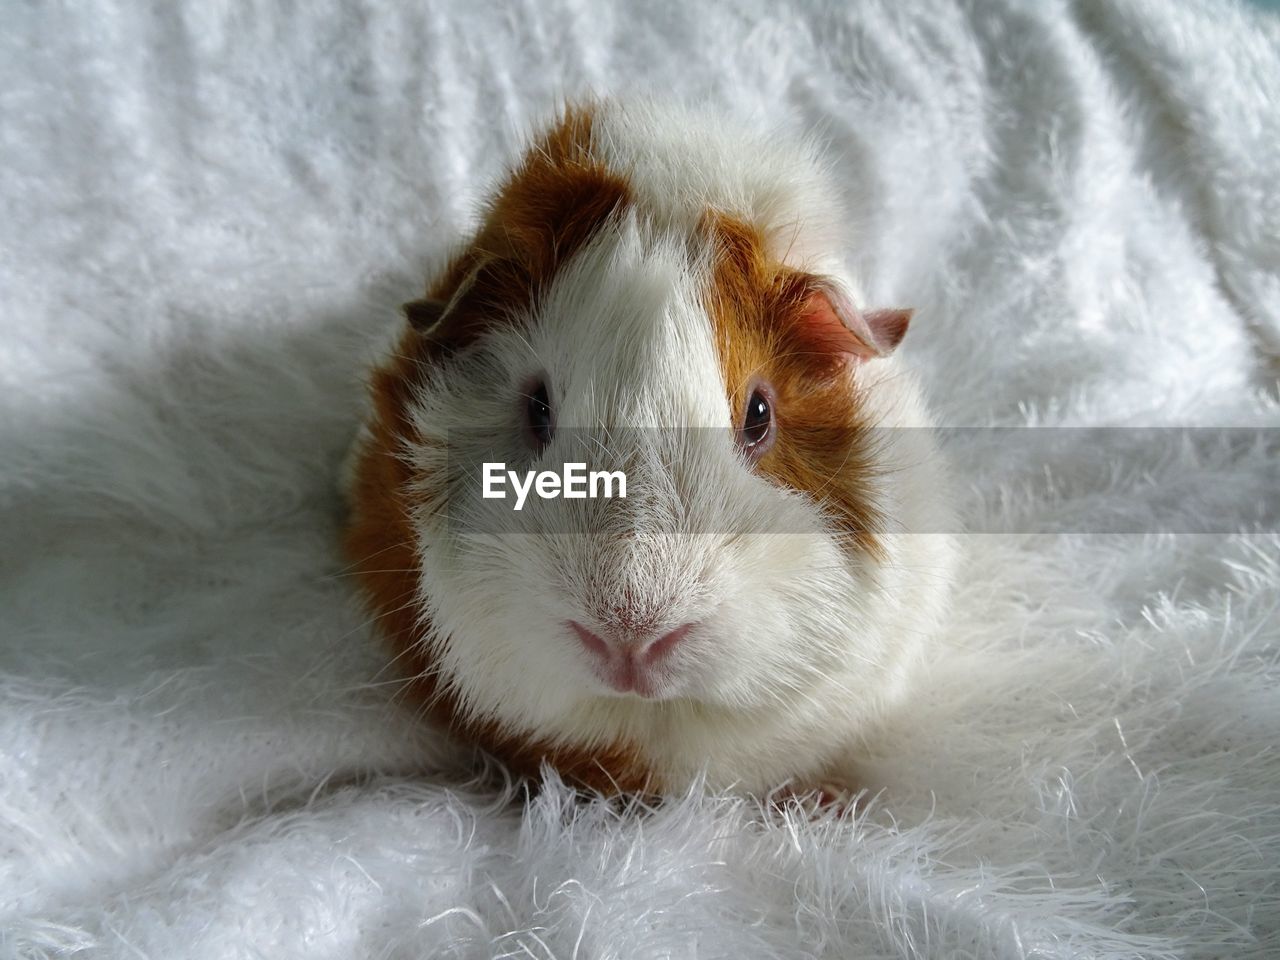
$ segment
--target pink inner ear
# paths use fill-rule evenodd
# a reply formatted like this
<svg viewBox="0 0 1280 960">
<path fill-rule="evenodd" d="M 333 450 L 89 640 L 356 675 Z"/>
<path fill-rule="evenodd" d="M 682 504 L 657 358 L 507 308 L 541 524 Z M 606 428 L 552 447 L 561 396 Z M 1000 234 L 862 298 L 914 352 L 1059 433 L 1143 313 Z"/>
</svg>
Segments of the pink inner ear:
<svg viewBox="0 0 1280 960">
<path fill-rule="evenodd" d="M 800 315 L 799 328 L 809 348 L 821 354 L 868 359 L 877 355 L 875 350 L 856 335 L 841 318 L 827 293 L 821 289 L 810 294 L 805 301 Z"/>
<path fill-rule="evenodd" d="M 901 309 L 878 310 L 863 314 L 843 295 L 824 286 L 811 291 L 804 302 L 799 321 L 800 330 L 814 351 L 860 361 L 888 355 L 900 342 L 906 333 L 913 311 Z"/>
<path fill-rule="evenodd" d="M 882 355 L 890 353 L 900 344 L 908 329 L 913 313 L 911 309 L 896 308 L 874 310 L 863 315 L 863 319 Z"/>
</svg>

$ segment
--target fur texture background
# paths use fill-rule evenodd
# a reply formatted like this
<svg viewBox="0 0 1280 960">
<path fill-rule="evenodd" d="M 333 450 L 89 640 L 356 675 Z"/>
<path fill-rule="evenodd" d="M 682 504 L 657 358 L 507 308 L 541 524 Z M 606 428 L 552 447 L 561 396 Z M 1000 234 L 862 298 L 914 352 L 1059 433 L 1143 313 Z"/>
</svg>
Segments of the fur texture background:
<svg viewBox="0 0 1280 960">
<path fill-rule="evenodd" d="M 857 820 L 772 819 L 742 800 L 693 796 L 648 815 L 577 803 L 553 785 L 527 808 L 461 778 L 459 759 L 400 717 L 338 557 L 337 469 L 357 421 L 362 362 L 472 215 L 474 201 L 532 124 L 564 94 L 655 89 L 822 129 L 850 186 L 869 299 L 920 308 L 903 353 L 923 375 L 941 422 L 956 425 L 1280 425 L 1274 392 L 1280 321 L 1280 25 L 1222 1 L 752 4 L 701 11 L 674 1 L 627 8 L 560 2 L 304 5 L 98 3 L 6 5 L 0 51 L 0 953 L 23 957 L 758 957 L 1266 957 L 1280 952 L 1280 537 L 1275 447 L 1148 442 L 1124 467 L 1089 435 L 1060 431 L 1034 449 L 963 433 L 951 450 L 966 515 L 984 534 L 967 537 L 953 622 L 929 680 L 869 771 L 883 793 Z M 1113 534 L 1190 484 L 1199 496 L 1175 501 L 1183 520 L 1223 534 Z"/>
</svg>

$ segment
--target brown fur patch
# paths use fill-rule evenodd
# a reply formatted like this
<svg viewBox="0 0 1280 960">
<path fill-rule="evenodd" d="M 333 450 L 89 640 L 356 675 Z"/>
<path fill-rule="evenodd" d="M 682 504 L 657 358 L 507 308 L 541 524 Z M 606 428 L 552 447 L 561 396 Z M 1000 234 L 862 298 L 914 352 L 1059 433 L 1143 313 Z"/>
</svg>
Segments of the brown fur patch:
<svg viewBox="0 0 1280 960">
<path fill-rule="evenodd" d="M 587 108 L 568 108 L 557 125 L 532 145 L 516 168 L 506 178 L 486 210 L 482 225 L 470 245 L 456 256 L 426 294 L 429 299 L 453 304 L 446 319 L 428 334 L 430 342 L 447 350 L 463 348 L 497 319 L 509 318 L 526 308 L 564 262 L 575 254 L 613 214 L 623 209 L 629 201 L 628 181 L 607 169 L 591 152 L 592 112 Z"/>
<path fill-rule="evenodd" d="M 527 733 L 508 730 L 493 722 L 471 720 L 438 674 L 439 664 L 420 619 L 416 590 L 420 564 L 411 516 L 418 503 L 409 487 L 414 478 L 402 454 L 405 442 L 416 440 L 411 421 L 412 391 L 424 374 L 454 351 L 466 348 L 495 323 L 510 322 L 526 309 L 562 263 L 580 249 L 605 222 L 628 202 L 628 185 L 591 156 L 592 115 L 590 109 L 568 109 L 558 124 L 532 147 L 503 184 L 472 244 L 455 256 L 427 293 L 427 300 L 451 306 L 444 318 L 424 331 L 406 329 L 392 358 L 373 372 L 371 435 L 359 457 L 352 496 L 353 510 L 345 541 L 345 550 L 412 696 L 431 720 L 503 760 L 517 776 L 536 778 L 541 762 L 550 762 L 568 782 L 605 792 L 647 792 L 653 784 L 651 770 L 631 744 L 619 743 L 588 749 L 551 743 Z M 408 307 L 411 316 L 430 317 L 439 306 Z"/>
<path fill-rule="evenodd" d="M 856 393 L 852 392 L 846 372 L 847 357 L 828 331 L 805 323 L 806 306 L 819 279 L 769 259 L 763 234 L 753 226 L 726 215 L 709 214 L 703 225 L 715 251 L 714 272 L 705 300 L 714 327 L 726 388 L 735 416 L 741 418 L 754 384 L 762 380 L 772 385 L 775 395 L 776 442 L 757 463 L 757 469 L 785 486 L 806 492 L 829 513 L 855 549 L 876 558 L 883 556 L 876 534 L 883 524 L 874 502 L 872 432 Z"/>
</svg>

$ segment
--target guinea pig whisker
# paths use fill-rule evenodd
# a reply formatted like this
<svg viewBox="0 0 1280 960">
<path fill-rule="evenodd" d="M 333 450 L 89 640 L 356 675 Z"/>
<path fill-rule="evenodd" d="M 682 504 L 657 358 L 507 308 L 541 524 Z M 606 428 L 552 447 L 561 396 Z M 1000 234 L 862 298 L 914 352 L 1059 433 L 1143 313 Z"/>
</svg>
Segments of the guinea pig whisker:
<svg viewBox="0 0 1280 960">
<path fill-rule="evenodd" d="M 354 634 L 374 624 L 379 620 L 389 615 L 401 611 L 417 602 L 416 589 L 400 596 L 412 596 L 409 601 L 392 610 L 379 613 L 367 619 L 335 639 L 325 646 L 321 657 L 310 667 L 292 680 L 295 686 L 335 659 L 337 649 L 340 645 Z"/>
<path fill-rule="evenodd" d="M 339 688 L 332 692 L 347 695 L 368 690 L 373 690 L 391 686 L 397 687 L 392 696 L 392 701 L 409 687 L 418 678 L 412 677 L 406 678 L 397 678 L 386 680 L 362 682 Z"/>
<path fill-rule="evenodd" d="M 374 552 L 361 559 L 355 561 L 342 568 L 337 573 L 324 576 L 318 579 L 322 582 L 335 578 L 355 569 L 355 568 L 380 555 L 395 549 L 409 547 L 412 545 L 405 542 L 396 542 Z"/>
<path fill-rule="evenodd" d="M 401 659 L 406 657 L 418 650 L 415 644 L 405 647 L 383 664 L 377 672 L 373 676 L 374 681 L 382 676 L 390 668 L 397 664 Z"/>
<path fill-rule="evenodd" d="M 420 569 L 415 567 L 410 567 L 406 568 L 397 568 L 365 569 L 329 575 L 323 579 L 332 580 L 360 576 L 366 574 L 407 573 L 420 573 Z"/>
<path fill-rule="evenodd" d="M 402 360 L 424 369 L 430 370 L 434 368 L 433 365 L 421 359 L 403 354 L 396 351 L 392 351 L 389 356 Z"/>
<path fill-rule="evenodd" d="M 832 485 L 843 471 L 854 451 L 853 445 L 846 448 L 844 458 L 839 465 L 835 468 L 820 487 L 812 491 L 812 495 L 816 498 L 820 498 L 821 494 Z"/>
<path fill-rule="evenodd" d="M 589 439 L 598 446 L 606 460 L 612 459 L 613 455 L 607 445 L 597 437 L 592 436 Z"/>
<path fill-rule="evenodd" d="M 778 684 L 820 711 L 824 709 L 824 703 L 816 697 L 814 689 L 804 687 L 796 680 L 788 678 L 778 678 Z M 848 695 L 852 698 L 856 698 L 857 694 L 844 683 L 828 674 L 819 674 L 821 680 L 834 687 L 841 692 Z M 880 664 L 867 658 L 860 658 L 870 666 L 879 667 Z M 782 696 L 775 692 L 781 705 L 786 703 Z"/>
</svg>

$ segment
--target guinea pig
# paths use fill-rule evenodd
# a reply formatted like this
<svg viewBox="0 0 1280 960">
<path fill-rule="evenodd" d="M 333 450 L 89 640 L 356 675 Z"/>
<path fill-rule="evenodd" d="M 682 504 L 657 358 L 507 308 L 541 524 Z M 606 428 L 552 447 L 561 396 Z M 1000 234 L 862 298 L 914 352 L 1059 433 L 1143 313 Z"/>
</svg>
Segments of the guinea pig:
<svg viewBox="0 0 1280 960">
<path fill-rule="evenodd" d="M 907 332 L 911 310 L 869 307 L 845 262 L 844 214 L 821 150 L 809 139 L 759 131 L 683 105 L 609 101 L 566 108 L 501 179 L 470 236 L 414 303 L 394 349 L 371 371 L 368 415 L 348 461 L 346 551 L 364 598 L 425 716 L 531 778 L 547 763 L 568 782 L 607 793 L 665 794 L 703 785 L 754 794 L 850 781 L 848 765 L 892 710 L 909 701 L 912 676 L 945 616 L 953 555 L 944 482 L 919 385 L 893 352 Z M 465 446 L 482 440 L 522 472 L 584 458 L 593 449 L 626 477 L 626 495 L 487 512 Z"/>
</svg>

